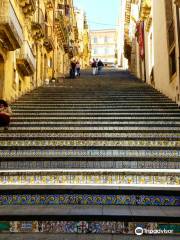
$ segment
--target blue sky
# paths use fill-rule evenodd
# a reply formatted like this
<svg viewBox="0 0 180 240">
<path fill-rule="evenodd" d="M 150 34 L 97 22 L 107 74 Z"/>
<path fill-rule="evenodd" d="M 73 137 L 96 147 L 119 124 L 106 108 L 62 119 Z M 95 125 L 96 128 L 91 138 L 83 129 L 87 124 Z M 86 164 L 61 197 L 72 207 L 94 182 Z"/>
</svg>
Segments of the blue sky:
<svg viewBox="0 0 180 240">
<path fill-rule="evenodd" d="M 89 25 L 91 30 L 102 29 L 115 28 L 116 23 L 117 25 L 118 14 L 120 10 L 120 7 L 119 0 L 74 0 L 74 5 L 79 8 L 81 9 L 81 8 L 86 12 L 88 20 Z M 98 23 L 103 23 L 101 24 Z"/>
</svg>

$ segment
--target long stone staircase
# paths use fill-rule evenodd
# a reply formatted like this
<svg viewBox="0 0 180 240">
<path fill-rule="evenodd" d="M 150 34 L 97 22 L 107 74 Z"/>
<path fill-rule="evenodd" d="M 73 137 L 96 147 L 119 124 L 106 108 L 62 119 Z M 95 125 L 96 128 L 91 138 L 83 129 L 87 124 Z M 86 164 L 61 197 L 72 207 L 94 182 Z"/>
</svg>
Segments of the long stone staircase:
<svg viewBox="0 0 180 240">
<path fill-rule="evenodd" d="M 122 235 L 135 234 L 135 229 L 139 227 L 153 230 L 157 229 L 171 231 L 175 234 L 180 234 L 180 197 L 179 193 L 180 177 L 180 112 L 176 104 L 160 93 L 125 72 L 110 72 L 102 76 L 93 78 L 87 74 L 83 79 L 67 80 L 58 85 L 42 87 L 22 97 L 12 105 L 13 113 L 12 121 L 8 132 L 0 131 L 0 237 L 11 232 L 20 234 L 24 233 L 51 234 L 55 233 L 71 235 L 70 239 L 77 239 L 73 234 L 100 234 L 100 239 L 107 234 L 115 234 Z"/>
</svg>

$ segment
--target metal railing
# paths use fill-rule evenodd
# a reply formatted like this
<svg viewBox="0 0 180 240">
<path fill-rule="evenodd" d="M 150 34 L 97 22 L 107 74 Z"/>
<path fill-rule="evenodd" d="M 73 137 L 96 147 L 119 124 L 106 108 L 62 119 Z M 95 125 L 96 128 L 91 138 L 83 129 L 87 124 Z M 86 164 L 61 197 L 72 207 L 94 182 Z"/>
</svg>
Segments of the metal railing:
<svg viewBox="0 0 180 240">
<path fill-rule="evenodd" d="M 44 32 L 45 30 L 45 20 L 43 12 L 41 8 L 37 8 L 34 14 L 33 18 L 33 22 L 38 24 L 41 25 L 41 26 Z"/>
</svg>

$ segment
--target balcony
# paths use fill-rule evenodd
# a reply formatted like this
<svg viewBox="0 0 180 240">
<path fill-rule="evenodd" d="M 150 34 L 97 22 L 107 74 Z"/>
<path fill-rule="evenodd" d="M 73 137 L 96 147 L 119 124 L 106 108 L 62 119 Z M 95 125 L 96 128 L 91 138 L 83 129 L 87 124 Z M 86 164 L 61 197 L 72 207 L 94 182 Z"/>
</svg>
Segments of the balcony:
<svg viewBox="0 0 180 240">
<path fill-rule="evenodd" d="M 28 42 L 26 41 L 25 40 L 21 48 L 22 49 L 17 50 L 16 57 L 16 61 L 17 67 L 19 70 L 23 75 L 24 76 L 31 76 L 35 72 L 36 66 L 36 61 L 35 56 L 34 56 L 31 48 Z"/>
<path fill-rule="evenodd" d="M 47 10 L 52 10 L 54 8 L 55 4 L 55 0 L 45 0 L 45 5 Z"/>
<path fill-rule="evenodd" d="M 175 3 L 179 8 L 180 6 L 180 0 L 175 0 L 174 4 Z"/>
<path fill-rule="evenodd" d="M 20 23 L 17 17 L 14 9 L 12 5 L 9 0 L 1 0 L 0 3 L 0 39 L 4 47 L 9 51 L 13 51 L 21 47 L 24 37 L 22 28 Z"/>
<path fill-rule="evenodd" d="M 35 3 L 36 5 L 36 1 L 34 0 L 18 0 L 19 4 L 23 11 L 23 12 L 26 16 L 31 15 L 35 12 L 36 7 Z"/>
<path fill-rule="evenodd" d="M 64 16 L 62 12 L 61 11 L 57 11 L 55 14 L 55 23 L 57 31 L 58 40 L 62 42 L 61 43 L 65 44 L 63 45 L 67 45 L 68 34 L 67 30 L 65 26 L 64 20 Z M 68 49 L 68 45 L 67 47 L 65 46 L 64 49 Z M 68 50 L 64 50 L 67 51 L 68 53 Z"/>
<path fill-rule="evenodd" d="M 45 26 L 45 32 L 44 45 L 47 51 L 48 52 L 49 52 L 53 51 L 54 47 L 53 38 L 53 27 L 51 26 Z"/>
<path fill-rule="evenodd" d="M 37 9 L 34 15 L 32 22 L 32 35 L 34 39 L 35 40 L 39 40 L 43 38 L 45 34 L 45 25 L 44 16 L 42 10 L 43 9 L 38 8 L 40 9 Z"/>
<path fill-rule="evenodd" d="M 79 37 L 79 33 L 77 27 L 78 26 L 74 26 L 74 33 L 75 41 L 78 41 Z"/>
</svg>

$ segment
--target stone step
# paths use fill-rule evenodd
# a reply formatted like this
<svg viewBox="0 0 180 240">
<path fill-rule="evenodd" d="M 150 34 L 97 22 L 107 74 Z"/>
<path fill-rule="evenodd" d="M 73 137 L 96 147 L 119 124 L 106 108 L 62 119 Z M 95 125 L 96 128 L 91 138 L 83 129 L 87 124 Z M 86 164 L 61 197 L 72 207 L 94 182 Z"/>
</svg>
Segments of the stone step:
<svg viewBox="0 0 180 240">
<path fill-rule="evenodd" d="M 25 220 L 36 220 L 44 221 L 57 220 L 62 221 L 63 219 L 67 221 L 66 217 L 71 216 L 68 221 L 79 220 L 85 220 L 84 217 L 85 217 L 87 221 L 87 215 L 89 220 L 93 221 L 99 217 L 99 221 L 108 220 L 112 221 L 112 219 L 116 221 L 122 219 L 131 220 L 135 218 L 141 220 L 150 220 L 152 221 L 157 220 L 157 216 L 163 223 L 163 219 L 165 222 L 168 219 L 173 222 L 179 221 L 180 217 L 176 207 L 168 206 L 170 207 L 160 206 L 101 206 L 97 205 L 91 206 L 83 206 L 75 205 L 71 206 L 67 205 L 57 206 L 49 206 L 48 208 L 45 206 L 15 206 L 17 207 L 11 206 L 0 206 L 0 217 L 8 218 L 6 216 L 12 216 L 8 219 L 14 219 L 16 216 L 16 221 Z M 42 220 L 41 216 L 43 216 L 43 220 Z"/>
<path fill-rule="evenodd" d="M 83 222 L 81 221 L 74 221 L 73 224 L 70 220 L 69 222 L 65 221 L 52 221 L 50 224 L 51 227 L 49 231 L 49 221 L 42 223 L 42 221 L 38 222 L 34 221 L 34 222 L 27 222 L 27 231 L 29 227 L 28 223 L 30 223 L 33 228 L 34 223 L 42 229 L 42 224 L 44 223 L 47 227 L 44 232 L 32 233 L 34 234 L 28 232 L 25 234 L 19 230 L 19 232 L 13 232 L 13 240 L 19 240 L 24 238 L 24 235 L 26 235 L 27 239 L 36 240 L 48 240 L 50 239 L 57 240 L 61 239 L 66 240 L 120 240 L 118 239 L 125 240 L 129 240 L 129 233 L 122 234 L 122 229 L 118 230 L 116 235 L 116 226 L 122 226 L 120 225 L 126 226 L 127 222 L 108 221 L 96 222 L 98 221 L 87 222 L 89 228 L 85 229 L 86 230 L 77 227 Z M 154 240 L 179 240 L 178 232 L 177 236 L 172 234 L 164 236 L 165 235 L 157 235 L 153 236 Z M 7 233 L 1 233 L 2 240 L 12 240 L 12 233 L 5 232 Z M 151 235 L 141 236 L 141 240 L 152 240 L 152 236 Z M 74 232 L 70 231 L 66 231 L 66 225 L 68 228 L 70 223 L 70 226 L 75 226 Z M 24 228 L 24 221 L 19 221 L 19 229 Z M 58 233 L 52 233 L 53 229 L 57 231 L 56 229 L 62 229 L 65 230 Z M 139 240 L 139 236 L 133 234 L 133 240 Z M 98 226 L 93 229 L 96 234 L 89 233 L 92 229 L 93 226 Z M 165 225 L 170 227 L 169 228 L 176 226 L 176 225 L 172 224 L 168 225 L 169 224 Z M 139 223 L 134 223 L 134 227 L 142 225 L 138 222 Z M 17 224 L 11 221 L 10 222 L 9 227 L 11 230 L 11 224 Z M 127 232 L 127 227 L 124 227 L 124 232 Z M 132 226 L 132 222 L 130 222 L 130 226 Z M 105 230 L 101 232 L 100 229 Z M 162 222 L 162 228 L 164 225 Z M 108 226 L 105 229 L 104 226 Z M 113 234 L 108 232 L 113 232 Z M 157 223 L 154 224 L 157 226 Z M 177 227 L 178 229 L 178 223 Z M 85 223 L 86 225 L 86 220 Z M 148 222 L 147 225 L 148 227 Z"/>
</svg>

